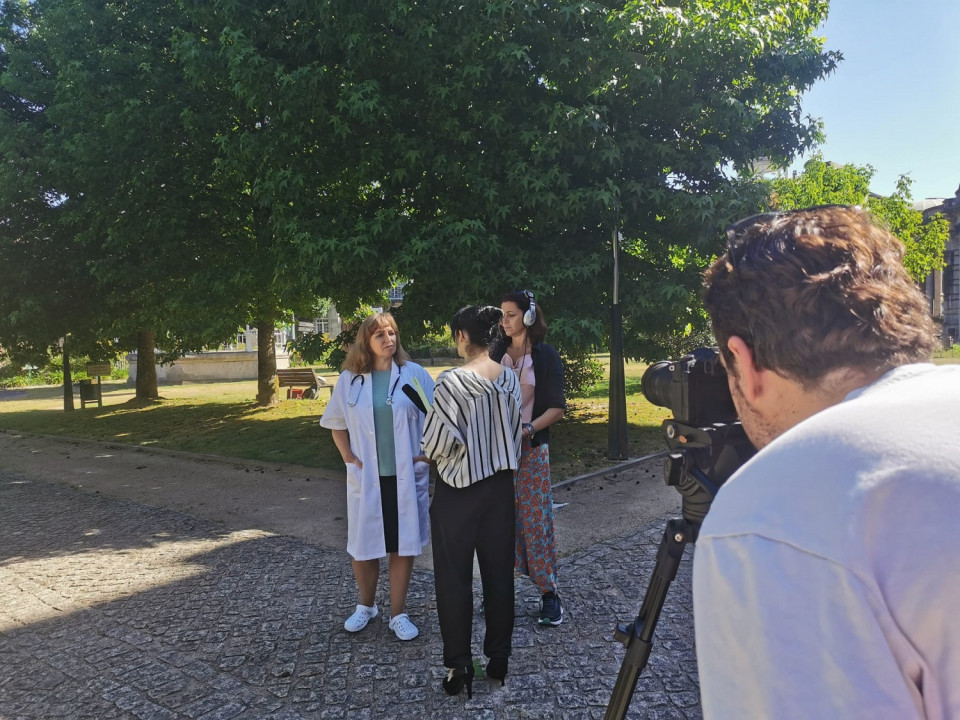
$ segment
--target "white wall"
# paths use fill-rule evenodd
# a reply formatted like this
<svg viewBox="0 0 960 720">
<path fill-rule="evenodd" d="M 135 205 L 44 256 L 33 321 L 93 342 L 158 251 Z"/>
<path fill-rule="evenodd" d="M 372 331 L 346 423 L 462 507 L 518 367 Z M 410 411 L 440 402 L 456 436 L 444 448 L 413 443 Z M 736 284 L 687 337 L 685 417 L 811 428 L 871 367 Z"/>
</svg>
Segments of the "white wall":
<svg viewBox="0 0 960 720">
<path fill-rule="evenodd" d="M 172 363 L 157 366 L 158 384 L 203 381 L 257 380 L 257 351 L 251 351 L 219 351 L 188 355 Z M 127 356 L 129 368 L 129 382 L 135 382 L 137 375 L 137 357 L 135 353 Z M 277 353 L 277 369 L 289 368 L 289 355 Z"/>
</svg>

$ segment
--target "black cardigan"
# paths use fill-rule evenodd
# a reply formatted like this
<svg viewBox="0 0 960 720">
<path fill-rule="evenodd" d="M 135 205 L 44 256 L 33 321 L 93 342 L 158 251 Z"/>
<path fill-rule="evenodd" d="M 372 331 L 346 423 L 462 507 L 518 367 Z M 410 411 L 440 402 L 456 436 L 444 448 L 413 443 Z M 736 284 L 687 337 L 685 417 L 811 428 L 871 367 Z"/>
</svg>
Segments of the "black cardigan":
<svg viewBox="0 0 960 720">
<path fill-rule="evenodd" d="M 532 418 L 536 419 L 548 409 L 555 408 L 566 410 L 564 391 L 563 365 L 558 353 L 554 347 L 543 342 L 533 344 L 531 349 L 532 363 L 536 380 Z M 532 446 L 549 443 L 550 437 L 550 426 L 536 431 Z M 491 356 L 499 363 L 506 351 L 506 347 L 496 355 Z"/>
</svg>

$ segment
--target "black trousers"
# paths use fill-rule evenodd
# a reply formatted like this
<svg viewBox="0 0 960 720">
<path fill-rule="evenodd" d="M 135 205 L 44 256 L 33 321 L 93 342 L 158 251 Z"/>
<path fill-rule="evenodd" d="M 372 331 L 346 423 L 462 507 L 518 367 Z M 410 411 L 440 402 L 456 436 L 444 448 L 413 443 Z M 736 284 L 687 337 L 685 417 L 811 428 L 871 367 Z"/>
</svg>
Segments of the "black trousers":
<svg viewBox="0 0 960 720">
<path fill-rule="evenodd" d="M 385 549 L 388 554 L 399 552 L 399 524 L 397 480 L 397 476 L 380 476 L 379 480 L 381 496 L 381 504 L 385 544 Z"/>
<path fill-rule="evenodd" d="M 443 645 L 444 665 L 449 668 L 472 664 L 471 640 L 473 612 L 473 557 L 476 552 L 481 575 L 486 625 L 483 653 L 488 657 L 508 658 L 511 653 L 514 622 L 514 581 L 513 577 L 515 530 L 513 471 L 505 470 L 460 490 L 438 480 L 430 510 L 438 617 Z"/>
</svg>

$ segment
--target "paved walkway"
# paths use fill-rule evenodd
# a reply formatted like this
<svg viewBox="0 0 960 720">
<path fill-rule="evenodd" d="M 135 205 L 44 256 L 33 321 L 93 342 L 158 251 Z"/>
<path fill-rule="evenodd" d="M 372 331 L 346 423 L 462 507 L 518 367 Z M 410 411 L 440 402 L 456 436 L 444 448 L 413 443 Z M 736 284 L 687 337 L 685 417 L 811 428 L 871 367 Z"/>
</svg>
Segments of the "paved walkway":
<svg viewBox="0 0 960 720">
<path fill-rule="evenodd" d="M 611 637 L 615 619 L 633 619 L 647 585 L 666 518 L 563 559 L 560 564 L 561 591 L 567 614 L 560 628 L 536 627 L 537 594 L 527 579 L 518 579 L 514 651 L 506 686 L 478 680 L 472 698 L 446 696 L 439 685 L 443 674 L 432 574 L 415 569 L 407 606 L 422 632 L 417 640 L 401 644 L 380 618 L 354 636 L 341 627 L 355 602 L 355 589 L 346 553 L 256 530 L 228 530 L 196 517 L 76 490 L 0 471 L 0 716 L 5 720 L 63 718 L 217 719 L 380 718 L 562 719 L 602 718 L 625 651 Z M 691 553 L 688 549 L 661 616 L 651 658 L 633 698 L 629 718 L 701 718 L 693 643 L 690 585 Z M 476 652 L 482 645 L 482 622 L 477 621 L 473 638 Z"/>
</svg>

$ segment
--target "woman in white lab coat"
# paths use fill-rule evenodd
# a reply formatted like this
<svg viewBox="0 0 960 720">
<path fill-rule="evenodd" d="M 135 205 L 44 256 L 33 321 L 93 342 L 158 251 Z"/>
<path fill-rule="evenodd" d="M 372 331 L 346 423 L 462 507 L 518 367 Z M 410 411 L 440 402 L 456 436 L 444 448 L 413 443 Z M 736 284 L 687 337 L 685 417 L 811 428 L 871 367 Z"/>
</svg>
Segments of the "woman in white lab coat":
<svg viewBox="0 0 960 720">
<path fill-rule="evenodd" d="M 348 548 L 359 593 L 359 602 L 344 626 L 347 631 L 360 632 L 377 613 L 376 596 L 380 559 L 389 555 L 390 627 L 400 640 L 411 640 L 420 633 L 406 613 L 405 603 L 414 560 L 429 540 L 429 464 L 413 459 L 419 456 L 425 413 L 403 391 L 405 385 L 422 387 L 428 401 L 432 401 L 433 380 L 424 368 L 412 362 L 400 343 L 396 322 L 389 313 L 376 313 L 361 324 L 354 345 L 350 348 L 320 425 L 329 429 L 347 467 Z"/>
</svg>

